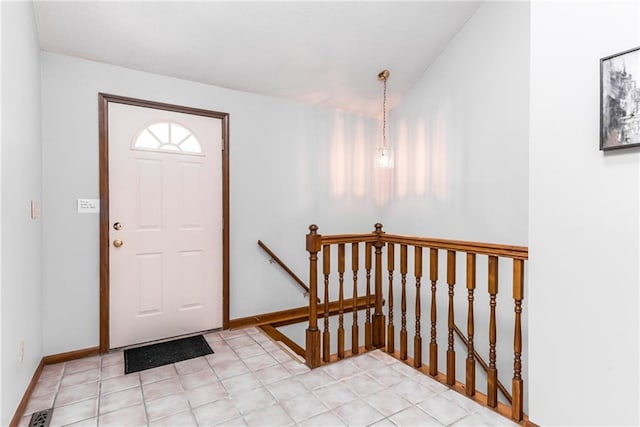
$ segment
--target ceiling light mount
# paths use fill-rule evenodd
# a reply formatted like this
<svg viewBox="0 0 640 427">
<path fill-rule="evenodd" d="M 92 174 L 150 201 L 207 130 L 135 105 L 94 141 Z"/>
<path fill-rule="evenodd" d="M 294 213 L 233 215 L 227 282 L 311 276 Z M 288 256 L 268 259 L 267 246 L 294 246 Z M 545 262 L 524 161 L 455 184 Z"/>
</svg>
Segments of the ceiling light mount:
<svg viewBox="0 0 640 427">
<path fill-rule="evenodd" d="M 390 74 L 389 70 L 385 69 L 384 68 L 377 76 L 378 80 L 382 81 L 386 81 L 388 78 Z"/>
</svg>

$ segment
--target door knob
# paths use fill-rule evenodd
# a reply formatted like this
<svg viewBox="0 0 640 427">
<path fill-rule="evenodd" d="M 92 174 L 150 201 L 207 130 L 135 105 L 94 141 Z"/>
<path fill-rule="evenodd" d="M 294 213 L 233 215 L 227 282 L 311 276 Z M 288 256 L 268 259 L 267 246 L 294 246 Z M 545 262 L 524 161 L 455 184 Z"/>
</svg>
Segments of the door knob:
<svg viewBox="0 0 640 427">
<path fill-rule="evenodd" d="M 120 222 L 116 222 L 113 224 L 113 228 L 118 231 L 122 229 L 123 226 L 122 225 Z"/>
<path fill-rule="evenodd" d="M 117 248 L 121 247 L 123 245 L 123 241 L 120 239 L 116 239 L 113 241 L 113 245 Z"/>
</svg>

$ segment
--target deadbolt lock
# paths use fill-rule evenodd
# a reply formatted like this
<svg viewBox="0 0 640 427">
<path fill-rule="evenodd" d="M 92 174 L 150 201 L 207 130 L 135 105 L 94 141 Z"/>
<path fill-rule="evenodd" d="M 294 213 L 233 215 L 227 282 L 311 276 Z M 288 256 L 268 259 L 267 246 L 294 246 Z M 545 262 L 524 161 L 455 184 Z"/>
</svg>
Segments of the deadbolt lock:
<svg viewBox="0 0 640 427">
<path fill-rule="evenodd" d="M 123 241 L 120 239 L 116 239 L 113 241 L 113 245 L 117 248 L 121 247 L 123 245 Z"/>
<path fill-rule="evenodd" d="M 113 224 L 113 228 L 118 231 L 122 229 L 123 226 L 122 225 L 120 222 L 116 222 Z"/>
</svg>

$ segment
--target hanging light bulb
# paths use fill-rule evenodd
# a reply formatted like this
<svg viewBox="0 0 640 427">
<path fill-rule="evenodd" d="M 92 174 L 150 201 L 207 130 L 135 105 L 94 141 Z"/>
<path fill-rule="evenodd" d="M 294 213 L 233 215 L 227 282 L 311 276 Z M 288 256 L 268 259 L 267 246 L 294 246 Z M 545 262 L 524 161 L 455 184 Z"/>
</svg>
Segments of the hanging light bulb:
<svg viewBox="0 0 640 427">
<path fill-rule="evenodd" d="M 387 142 L 386 131 L 387 120 L 386 119 L 386 104 L 387 84 L 387 80 L 389 76 L 389 71 L 385 69 L 378 74 L 378 80 L 383 81 L 383 112 L 382 135 L 382 140 L 381 145 L 378 146 L 376 150 L 376 166 L 380 168 L 393 168 L 393 151 Z"/>
</svg>

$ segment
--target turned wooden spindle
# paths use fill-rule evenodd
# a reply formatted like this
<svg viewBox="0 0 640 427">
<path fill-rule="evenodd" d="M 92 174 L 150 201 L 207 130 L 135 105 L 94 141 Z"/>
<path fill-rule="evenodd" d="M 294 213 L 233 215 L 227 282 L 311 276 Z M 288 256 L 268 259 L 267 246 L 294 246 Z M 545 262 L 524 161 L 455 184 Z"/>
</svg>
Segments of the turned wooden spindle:
<svg viewBox="0 0 640 427">
<path fill-rule="evenodd" d="M 415 309 L 415 314 L 416 318 L 415 325 L 414 348 L 414 367 L 418 368 L 422 366 L 422 348 L 421 325 L 421 305 L 420 294 L 422 271 L 422 247 L 416 246 L 414 256 L 414 272 L 416 284 Z"/>
<path fill-rule="evenodd" d="M 393 313 L 394 305 L 393 288 L 394 260 L 394 243 L 387 243 L 387 258 L 388 280 L 388 312 L 389 314 L 387 332 L 387 353 L 393 354 L 395 350 L 395 334 Z"/>
<path fill-rule="evenodd" d="M 455 322 L 454 313 L 454 287 L 456 279 L 456 252 L 448 249 L 447 254 L 447 273 L 448 295 L 448 346 L 446 356 L 447 356 L 446 373 L 446 383 L 449 385 L 454 385 L 456 381 L 455 364 L 454 333 Z"/>
<path fill-rule="evenodd" d="M 337 354 L 339 359 L 344 358 L 345 351 L 344 322 L 344 282 L 345 260 L 345 244 L 338 244 L 338 263 L 339 285 L 339 296 L 338 319 L 338 350 Z"/>
<path fill-rule="evenodd" d="M 430 270 L 431 292 L 431 297 L 430 318 L 431 322 L 429 352 L 429 375 L 436 377 L 438 373 L 438 356 L 437 333 L 436 331 L 437 321 L 436 287 L 438 274 L 438 250 L 434 248 L 430 248 Z"/>
<path fill-rule="evenodd" d="M 366 295 L 365 326 L 365 348 L 368 350 L 372 348 L 371 343 L 372 332 L 371 317 L 370 302 L 371 304 L 371 277 L 372 255 L 372 244 L 368 242 L 365 245 L 365 260 L 366 282 Z"/>
<path fill-rule="evenodd" d="M 511 417 L 516 423 L 524 420 L 522 318 L 524 290 L 524 264 L 528 255 L 527 248 L 523 247 L 405 236 L 388 235 L 383 232 L 381 224 L 376 224 L 374 232 L 369 234 L 348 234 L 328 236 L 319 236 L 317 226 L 311 225 L 305 241 L 309 255 L 309 292 L 308 327 L 306 331 L 306 349 L 298 349 L 305 357 L 305 362 L 311 369 L 336 359 L 358 354 L 361 349 L 359 339 L 358 308 L 366 310 L 364 322 L 364 345 L 367 350 L 385 347 L 385 351 L 395 356 L 395 319 L 397 315 L 394 296 L 395 248 L 399 245 L 399 271 L 401 282 L 401 324 L 399 334 L 398 358 L 408 362 L 407 303 L 412 304 L 407 293 L 408 247 L 414 248 L 415 302 L 415 329 L 412 365 L 439 381 L 477 400 L 505 415 L 507 405 L 511 405 Z M 500 257 L 513 260 L 513 276 L 514 322 L 512 395 L 498 380 L 497 359 L 497 301 Z M 475 337 L 475 308 L 478 255 L 488 257 L 489 329 L 489 357 L 488 364 L 477 351 L 478 341 Z M 438 367 L 437 319 L 437 287 L 439 263 L 446 261 L 446 278 L 448 294 L 446 372 L 440 373 Z M 429 249 L 429 279 L 431 283 L 429 367 L 424 366 L 421 330 L 421 286 L 427 275 L 423 268 L 423 247 Z M 456 267 L 458 252 L 466 253 L 467 325 L 466 334 L 455 325 L 455 304 Z M 464 385 L 456 382 L 456 360 L 454 334 L 458 335 L 466 348 Z M 353 279 L 352 303 L 348 305 L 345 294 L 346 245 L 351 245 L 351 264 Z M 337 301 L 330 302 L 331 267 L 337 261 L 339 293 Z M 351 310 L 353 315 L 351 349 L 345 349 L 344 316 Z M 322 250 L 323 259 L 324 291 L 324 305 L 318 298 L 318 253 Z M 487 393 L 477 392 L 476 363 L 487 373 Z M 331 315 L 337 316 L 337 355 L 331 356 Z M 358 303 L 358 284 L 366 279 L 366 294 Z M 365 276 L 359 274 L 360 249 L 365 251 L 364 260 Z M 318 310 L 323 310 L 324 331 L 318 329 Z M 383 310 L 383 296 L 388 299 L 388 323 Z M 498 402 L 497 393 L 499 389 L 504 396 L 505 404 Z M 383 295 L 384 274 L 388 281 L 387 295 Z M 383 250 L 386 246 L 386 274 L 383 270 Z M 439 251 L 446 252 L 446 260 L 439 260 Z M 331 244 L 338 246 L 337 253 L 332 253 Z"/>
<path fill-rule="evenodd" d="M 385 317 L 383 311 L 382 269 L 382 249 L 385 245 L 381 238 L 384 233 L 382 230 L 382 224 L 376 223 L 374 232 L 377 236 L 377 239 L 374 244 L 375 250 L 375 304 L 374 313 L 372 317 L 372 347 L 377 348 L 381 348 L 385 346 Z"/>
<path fill-rule="evenodd" d="M 476 285 L 476 255 L 472 253 L 468 253 L 466 266 L 467 276 L 468 303 L 467 324 L 467 343 L 466 376 L 465 391 L 468 396 L 472 396 L 475 395 L 475 369 L 474 346 L 474 292 Z"/>
<path fill-rule="evenodd" d="M 321 235 L 317 234 L 318 227 L 315 224 L 308 227 L 310 231 L 306 238 L 306 249 L 309 253 L 310 268 L 309 285 L 310 290 L 309 295 L 309 324 L 306 331 L 305 354 L 305 362 L 311 368 L 319 367 L 321 363 L 320 356 L 320 333 L 317 323 L 317 296 L 317 276 L 318 272 L 317 267 L 317 263 L 318 259 L 317 254 L 321 248 Z"/>
<path fill-rule="evenodd" d="M 324 282 L 324 313 L 329 313 L 329 293 L 330 271 L 330 262 L 331 256 L 330 245 L 323 245 L 322 249 Z M 322 354 L 322 360 L 327 364 L 330 360 L 330 341 L 329 318 L 328 314 L 323 316 L 324 324 L 324 330 L 322 336 L 323 351 Z"/>
<path fill-rule="evenodd" d="M 353 277 L 353 296 L 354 305 L 357 301 L 358 297 L 357 284 L 358 280 L 359 260 L 359 243 L 352 243 L 352 259 L 351 261 Z M 352 354 L 359 354 L 359 338 L 358 315 L 358 310 L 353 310 L 352 337 Z"/>
<path fill-rule="evenodd" d="M 487 406 L 495 408 L 498 404 L 497 393 L 497 384 L 498 380 L 496 362 L 496 296 L 498 292 L 498 256 L 489 256 L 488 265 L 488 291 L 490 295 L 490 311 L 489 334 L 489 367 L 487 371 Z"/>
<path fill-rule="evenodd" d="M 406 314 L 407 308 L 406 287 L 407 265 L 407 245 L 400 245 L 400 256 L 401 288 L 401 320 L 400 343 L 400 356 L 401 360 L 407 360 L 408 356 L 407 351 L 407 327 L 406 329 L 407 318 Z"/>
<path fill-rule="evenodd" d="M 517 421 L 521 421 L 523 417 L 523 382 L 521 374 L 522 368 L 522 363 L 521 359 L 522 351 L 522 335 L 521 324 L 522 302 L 524 291 L 524 261 L 520 259 L 514 259 L 513 270 L 513 297 L 515 305 L 514 348 L 514 376 L 512 382 L 512 418 Z"/>
</svg>

